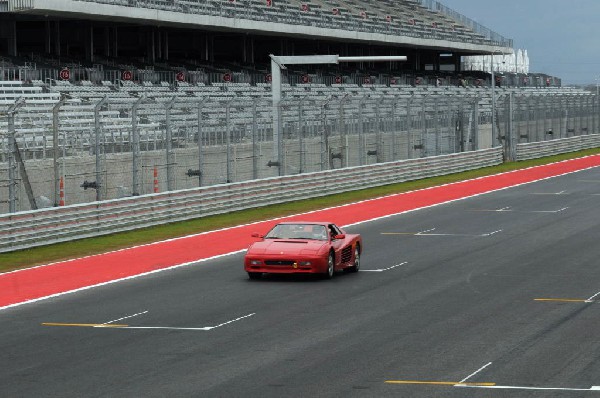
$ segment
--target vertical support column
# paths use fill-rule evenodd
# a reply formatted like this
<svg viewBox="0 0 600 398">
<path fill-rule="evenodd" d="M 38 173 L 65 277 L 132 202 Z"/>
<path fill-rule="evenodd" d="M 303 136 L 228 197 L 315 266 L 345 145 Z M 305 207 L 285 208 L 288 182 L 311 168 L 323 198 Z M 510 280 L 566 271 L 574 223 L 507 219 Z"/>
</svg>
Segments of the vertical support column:
<svg viewBox="0 0 600 398">
<path fill-rule="evenodd" d="M 273 128 L 273 161 L 277 163 L 276 167 L 278 167 L 278 175 L 281 176 L 282 166 L 282 162 L 280 150 L 282 142 L 280 127 L 280 113 L 281 91 L 281 66 L 271 57 L 272 95 Z"/>
<path fill-rule="evenodd" d="M 359 100 L 358 111 L 358 124 L 359 122 L 358 131 L 358 138 L 359 142 L 358 149 L 359 165 L 365 165 L 365 159 L 366 151 L 365 153 L 364 130 L 364 114 L 363 110 L 364 108 L 364 104 L 368 97 L 364 96 Z"/>
<path fill-rule="evenodd" d="M 254 180 L 258 179 L 258 158 L 257 137 L 258 127 L 257 123 L 258 123 L 257 107 L 259 100 L 261 99 L 257 98 L 253 100 L 253 104 L 252 106 L 253 110 L 252 115 L 253 113 L 252 136 L 252 175 Z"/>
<path fill-rule="evenodd" d="M 19 107 L 20 107 L 24 104 L 24 100 L 21 96 L 12 106 L 10 106 L 7 112 L 8 118 L 8 154 L 7 158 L 8 162 L 9 186 L 9 212 L 12 213 L 16 212 L 16 152 L 17 152 L 15 136 L 16 133 L 15 128 L 15 116 Z"/>
<path fill-rule="evenodd" d="M 203 99 L 198 105 L 198 111 L 197 109 L 198 114 L 197 118 L 198 124 L 197 128 L 198 160 L 198 185 L 200 188 L 203 184 L 203 167 L 204 163 L 203 142 L 203 133 L 202 112 L 203 106 L 206 100 L 207 99 Z"/>
<path fill-rule="evenodd" d="M 95 175 L 97 188 L 96 189 L 96 201 L 102 200 L 102 189 L 105 187 L 102 181 L 101 164 L 101 154 L 104 152 L 100 142 L 101 133 L 100 118 L 100 110 L 103 105 L 107 103 L 108 99 L 108 96 L 106 96 L 96 104 L 94 108 L 95 136 Z"/>
<path fill-rule="evenodd" d="M 506 155 L 505 159 L 509 161 L 514 161 L 516 157 L 516 149 L 514 133 L 515 132 L 514 125 L 514 95 L 511 91 L 508 95 L 508 111 L 507 120 L 506 143 Z"/>
<path fill-rule="evenodd" d="M 473 106 L 473 141 L 472 150 L 479 150 L 484 148 L 480 148 L 479 137 L 479 105 L 480 99 L 481 98 L 477 97 L 474 99 Z"/>
<path fill-rule="evenodd" d="M 414 146 L 412 136 L 412 102 L 414 98 L 414 94 L 407 100 L 407 155 L 408 159 L 413 159 L 413 154 Z"/>
<path fill-rule="evenodd" d="M 303 111 L 303 106 L 304 98 L 301 98 L 299 103 L 298 112 L 298 128 L 299 150 L 299 174 L 304 173 L 305 164 L 305 160 L 304 137 L 305 131 Z"/>
<path fill-rule="evenodd" d="M 166 107 L 165 123 L 166 131 L 165 130 L 166 138 L 165 136 L 166 143 L 165 147 L 166 157 L 167 179 L 167 190 L 171 191 L 175 189 L 174 184 L 173 165 L 172 144 L 172 140 L 171 113 L 177 99 L 174 95 L 173 97 Z"/>
<path fill-rule="evenodd" d="M 59 175 L 59 168 L 58 155 L 59 151 L 58 142 L 59 119 L 58 114 L 60 108 L 64 103 L 66 99 L 63 95 L 59 102 L 54 106 L 52 110 L 53 116 L 53 168 L 54 182 L 53 203 L 54 207 L 59 206 L 60 198 L 60 184 L 61 178 Z"/>
<path fill-rule="evenodd" d="M 226 105 L 226 183 L 232 183 L 231 172 L 231 135 L 232 131 L 231 130 L 231 113 L 230 111 L 232 103 L 235 99 L 230 100 Z"/>
<path fill-rule="evenodd" d="M 137 124 L 137 115 L 138 109 L 141 104 L 145 99 L 145 96 L 141 96 L 133 105 L 132 110 L 132 174 L 133 178 L 132 185 L 132 196 L 139 196 L 141 191 L 140 182 L 140 139 L 139 132 Z"/>
<path fill-rule="evenodd" d="M 391 143 L 392 147 L 391 156 L 391 161 L 397 161 L 397 143 L 396 120 L 395 120 L 397 104 L 396 102 L 396 98 L 393 97 L 391 105 L 391 115 L 390 113 L 391 118 L 390 122 L 391 128 Z"/>
</svg>

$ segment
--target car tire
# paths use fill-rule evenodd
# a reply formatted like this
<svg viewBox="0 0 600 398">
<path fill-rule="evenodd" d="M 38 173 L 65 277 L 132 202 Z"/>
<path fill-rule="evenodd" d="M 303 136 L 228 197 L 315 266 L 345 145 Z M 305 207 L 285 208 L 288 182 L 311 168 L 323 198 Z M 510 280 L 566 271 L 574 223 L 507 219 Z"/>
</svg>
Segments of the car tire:
<svg viewBox="0 0 600 398">
<path fill-rule="evenodd" d="M 332 279 L 335 273 L 335 259 L 334 254 L 335 253 L 331 252 L 328 257 L 328 263 L 326 271 L 324 275 L 325 280 L 326 279 Z"/>
<path fill-rule="evenodd" d="M 257 280 L 262 278 L 262 273 L 258 272 L 248 272 L 248 276 L 250 280 Z"/>
<path fill-rule="evenodd" d="M 359 271 L 360 269 L 360 248 L 358 245 L 355 247 L 354 254 L 354 265 L 348 268 L 348 271 L 351 272 L 355 273 Z"/>
</svg>

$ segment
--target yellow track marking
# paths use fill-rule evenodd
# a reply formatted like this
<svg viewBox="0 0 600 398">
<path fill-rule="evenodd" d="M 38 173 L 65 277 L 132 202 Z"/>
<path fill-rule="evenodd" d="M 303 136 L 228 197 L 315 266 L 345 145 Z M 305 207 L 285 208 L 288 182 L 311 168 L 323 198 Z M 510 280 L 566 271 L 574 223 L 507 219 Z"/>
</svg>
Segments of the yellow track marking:
<svg viewBox="0 0 600 398">
<path fill-rule="evenodd" d="M 384 383 L 393 384 L 405 384 L 428 385 L 436 385 L 459 386 L 495 386 L 497 383 L 471 383 L 463 382 L 437 381 L 421 381 L 399 380 L 389 380 Z"/>
<path fill-rule="evenodd" d="M 583 299 L 577 299 L 557 298 L 537 298 L 533 300 L 535 301 L 554 302 L 590 302 L 589 300 Z"/>
<path fill-rule="evenodd" d="M 78 327 L 91 327 L 112 328 L 121 328 L 128 327 L 128 325 L 120 324 L 96 324 L 76 323 L 43 323 L 40 325 L 47 326 L 57 326 Z"/>
</svg>

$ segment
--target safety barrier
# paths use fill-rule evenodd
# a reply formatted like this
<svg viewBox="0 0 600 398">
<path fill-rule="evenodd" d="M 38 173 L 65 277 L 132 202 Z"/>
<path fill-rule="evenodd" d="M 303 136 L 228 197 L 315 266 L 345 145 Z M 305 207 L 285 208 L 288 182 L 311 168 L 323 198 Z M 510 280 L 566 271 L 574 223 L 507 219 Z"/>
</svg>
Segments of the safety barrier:
<svg viewBox="0 0 600 398">
<path fill-rule="evenodd" d="M 524 160 L 537 158 L 564 153 L 577 151 L 585 149 L 600 147 L 600 134 L 590 134 L 566 138 L 544 141 L 528 143 L 522 143 L 517 145 L 516 156 L 516 160 Z"/>
<path fill-rule="evenodd" d="M 85 204 L 0 215 L 0 252 L 5 252 L 125 231 L 258 207 L 368 188 L 417 179 L 448 174 L 495 165 L 502 163 L 502 147 L 482 150 L 354 167 L 297 175 L 256 180 L 104 201 Z"/>
</svg>

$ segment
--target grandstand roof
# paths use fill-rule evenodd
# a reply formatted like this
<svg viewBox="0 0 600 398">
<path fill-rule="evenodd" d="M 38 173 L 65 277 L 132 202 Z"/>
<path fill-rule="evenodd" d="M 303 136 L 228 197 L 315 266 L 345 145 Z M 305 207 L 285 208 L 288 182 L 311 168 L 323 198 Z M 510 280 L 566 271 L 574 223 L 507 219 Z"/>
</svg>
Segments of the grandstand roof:
<svg viewBox="0 0 600 398">
<path fill-rule="evenodd" d="M 120 21 L 166 26 L 197 27 L 210 30 L 240 31 L 283 36 L 336 39 L 346 41 L 379 43 L 473 53 L 508 52 L 512 51 L 512 41 L 476 24 L 472 21 L 435 1 L 424 2 L 417 0 L 179 0 L 0 0 L 0 9 L 22 14 Z"/>
</svg>

